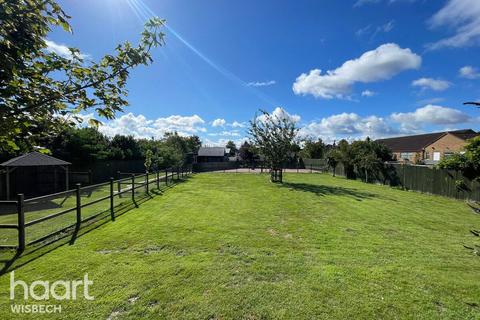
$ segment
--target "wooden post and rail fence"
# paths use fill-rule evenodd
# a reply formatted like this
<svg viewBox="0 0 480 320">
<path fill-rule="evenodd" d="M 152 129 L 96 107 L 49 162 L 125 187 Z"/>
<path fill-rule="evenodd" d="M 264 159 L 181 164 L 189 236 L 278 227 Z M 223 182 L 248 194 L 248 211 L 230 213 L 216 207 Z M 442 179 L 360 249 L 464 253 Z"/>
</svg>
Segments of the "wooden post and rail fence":
<svg viewBox="0 0 480 320">
<path fill-rule="evenodd" d="M 115 222 L 115 195 L 119 198 L 126 193 L 131 193 L 131 199 L 134 205 L 137 207 L 135 191 L 140 188 L 144 188 L 147 195 L 150 191 L 150 183 L 160 189 L 161 181 L 167 186 L 174 181 L 178 181 L 182 178 L 192 173 L 192 166 L 187 167 L 169 168 L 164 170 L 165 174 L 161 176 L 160 171 L 156 171 L 151 179 L 152 175 L 148 172 L 141 174 L 128 173 L 130 177 L 121 179 L 121 175 L 126 175 L 127 173 L 118 172 L 119 179 L 110 178 L 108 182 L 90 186 L 82 187 L 80 183 L 75 185 L 75 189 L 25 200 L 24 194 L 18 194 L 16 200 L 8 201 L 0 201 L 0 207 L 6 208 L 7 213 L 9 208 L 16 213 L 10 213 L 5 214 L 0 212 L 0 216 L 17 214 L 17 224 L 0 224 L 0 230 L 10 229 L 17 230 L 18 236 L 16 245 L 0 245 L 0 249 L 15 249 L 19 251 L 24 251 L 27 246 L 42 242 L 48 238 L 72 228 L 80 228 L 83 223 L 101 215 L 105 210 L 85 218 L 82 217 L 82 209 L 103 201 L 109 200 L 109 206 L 108 210 L 111 220 Z M 56 197 L 75 197 L 75 206 L 26 222 L 25 215 L 27 206 Z M 61 216 L 75 211 L 75 223 L 61 229 L 40 237 L 29 242 L 26 239 L 26 232 L 29 227 Z M 87 193 L 97 188 L 108 189 L 108 195 L 99 198 L 82 204 L 82 192 Z M 137 179 L 146 177 L 141 183 Z M 114 189 L 117 184 L 117 190 Z"/>
</svg>

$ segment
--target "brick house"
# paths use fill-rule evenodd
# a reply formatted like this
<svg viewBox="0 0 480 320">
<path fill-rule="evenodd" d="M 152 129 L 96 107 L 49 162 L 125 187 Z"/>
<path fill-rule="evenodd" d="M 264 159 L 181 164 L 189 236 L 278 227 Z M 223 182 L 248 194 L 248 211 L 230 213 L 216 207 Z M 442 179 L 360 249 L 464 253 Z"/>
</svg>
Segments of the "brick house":
<svg viewBox="0 0 480 320">
<path fill-rule="evenodd" d="M 480 134 L 470 129 L 460 130 L 425 134 L 382 139 L 376 140 L 391 149 L 395 160 L 399 161 L 416 163 L 421 162 L 428 164 L 433 164 L 439 161 L 444 157 L 447 157 L 456 152 L 461 152 L 465 145 L 467 140 L 480 135 Z"/>
</svg>

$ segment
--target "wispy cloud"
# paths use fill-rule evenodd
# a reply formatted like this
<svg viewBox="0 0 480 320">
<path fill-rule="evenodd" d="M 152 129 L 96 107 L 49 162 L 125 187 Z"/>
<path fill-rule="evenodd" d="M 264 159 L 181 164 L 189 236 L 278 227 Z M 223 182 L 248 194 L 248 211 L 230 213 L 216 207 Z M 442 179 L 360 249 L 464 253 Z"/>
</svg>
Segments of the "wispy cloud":
<svg viewBox="0 0 480 320">
<path fill-rule="evenodd" d="M 422 78 L 415 80 L 412 82 L 412 86 L 414 86 L 422 88 L 422 90 L 430 89 L 436 91 L 442 91 L 448 89 L 452 84 L 449 82 L 444 80 L 429 78 Z"/>
<path fill-rule="evenodd" d="M 465 66 L 459 69 L 459 76 L 467 79 L 475 79 L 480 78 L 480 72 L 475 68 L 471 66 Z"/>
<path fill-rule="evenodd" d="M 454 34 L 448 37 L 441 39 L 436 42 L 430 43 L 426 45 L 427 49 L 434 50 L 446 47 L 463 47 L 480 44 L 480 1 L 476 0 L 449 0 L 440 10 L 427 21 L 427 22 L 431 29 L 443 27 L 449 29 L 454 30 Z"/>
<path fill-rule="evenodd" d="M 371 97 L 377 94 L 375 93 L 377 92 L 374 92 L 369 90 L 365 90 L 360 94 L 364 97 Z"/>
<path fill-rule="evenodd" d="M 374 4 L 385 3 L 389 4 L 402 3 L 412 3 L 418 0 L 357 0 L 354 4 L 353 6 L 356 7 L 361 7 L 365 5 Z"/>
<path fill-rule="evenodd" d="M 364 37 L 369 36 L 369 40 L 371 41 L 379 34 L 384 33 L 388 33 L 393 30 L 393 29 L 395 25 L 395 20 L 391 20 L 386 23 L 382 25 L 375 27 L 371 26 L 373 25 L 368 25 L 365 27 L 359 29 L 354 33 L 359 37 Z"/>
<path fill-rule="evenodd" d="M 416 104 L 416 105 L 421 106 L 423 106 L 431 104 L 437 104 L 441 102 L 445 101 L 445 98 L 439 97 L 433 97 L 435 98 L 430 98 L 417 101 Z"/>
<path fill-rule="evenodd" d="M 266 86 L 270 86 L 276 84 L 276 82 L 275 80 L 271 80 L 269 81 L 259 81 L 251 82 L 247 83 L 247 86 L 260 87 Z"/>
</svg>

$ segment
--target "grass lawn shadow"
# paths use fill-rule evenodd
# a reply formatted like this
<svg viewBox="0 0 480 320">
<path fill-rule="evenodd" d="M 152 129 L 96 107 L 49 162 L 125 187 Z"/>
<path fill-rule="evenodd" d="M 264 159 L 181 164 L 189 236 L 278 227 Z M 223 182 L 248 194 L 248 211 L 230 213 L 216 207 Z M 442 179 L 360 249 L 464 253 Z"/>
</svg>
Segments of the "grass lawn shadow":
<svg viewBox="0 0 480 320">
<path fill-rule="evenodd" d="M 347 188 L 336 186 L 320 185 L 305 183 L 301 183 L 285 182 L 280 186 L 288 188 L 291 190 L 306 192 L 314 193 L 318 196 L 326 196 L 330 195 L 337 196 L 344 196 L 351 197 L 358 201 L 360 201 L 371 198 L 377 197 L 377 195 L 369 192 L 361 191 L 357 189 Z"/>
</svg>

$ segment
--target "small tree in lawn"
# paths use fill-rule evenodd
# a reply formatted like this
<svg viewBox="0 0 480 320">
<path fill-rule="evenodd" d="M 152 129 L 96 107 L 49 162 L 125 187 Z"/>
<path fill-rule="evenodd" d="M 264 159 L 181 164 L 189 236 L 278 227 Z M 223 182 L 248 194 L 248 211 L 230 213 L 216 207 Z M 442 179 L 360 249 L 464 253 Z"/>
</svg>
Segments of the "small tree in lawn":
<svg viewBox="0 0 480 320">
<path fill-rule="evenodd" d="M 280 115 L 274 114 L 269 114 L 268 112 L 260 110 L 262 114 L 250 122 L 249 136 L 250 135 L 254 144 L 258 147 L 260 152 L 264 156 L 265 164 L 271 169 L 271 182 L 282 182 L 282 167 L 286 160 L 289 159 L 293 144 L 298 130 L 295 126 L 295 122 L 283 111 Z"/>
<path fill-rule="evenodd" d="M 148 172 L 151 170 L 153 158 L 153 154 L 152 150 L 148 149 L 145 153 L 145 158 L 144 165 L 146 169 L 147 173 Z"/>
</svg>

